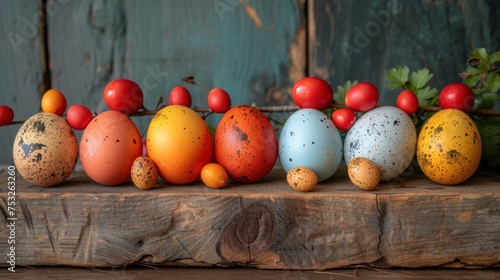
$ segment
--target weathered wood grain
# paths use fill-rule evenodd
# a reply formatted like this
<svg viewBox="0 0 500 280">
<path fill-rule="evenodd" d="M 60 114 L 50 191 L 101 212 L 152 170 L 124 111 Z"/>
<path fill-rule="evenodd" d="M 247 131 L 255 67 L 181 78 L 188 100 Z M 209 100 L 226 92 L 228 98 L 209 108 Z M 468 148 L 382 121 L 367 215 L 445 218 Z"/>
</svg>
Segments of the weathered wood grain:
<svg viewBox="0 0 500 280">
<path fill-rule="evenodd" d="M 71 279 L 77 277 L 83 277 L 87 279 L 139 279 L 145 276 L 152 279 L 195 279 L 218 280 L 222 279 L 232 280 L 237 279 L 244 280 L 307 279 L 324 280 L 339 279 L 363 279 L 372 280 L 405 279 L 435 280 L 448 279 L 474 280 L 483 279 L 497 280 L 500 272 L 494 269 L 471 270 L 461 269 L 376 269 L 364 266 L 359 266 L 355 268 L 324 270 L 261 270 L 250 268 L 242 268 L 232 269 L 211 267 L 207 268 L 153 266 L 143 266 L 139 265 L 115 268 L 91 268 L 69 267 L 32 267 L 20 268 L 14 273 L 0 270 L 0 277 L 4 276 L 11 280 L 52 279 Z"/>
<path fill-rule="evenodd" d="M 20 0 L 22 1 L 0 1 L 0 17 L 2 21 L 0 25 L 0 66 L 1 64 L 0 85 L 1 90 L 0 97 L 0 105 L 9 105 L 13 110 L 15 115 L 13 120 L 25 120 L 36 112 L 40 111 L 40 93 L 44 88 L 43 81 L 44 67 L 42 66 L 41 39 L 39 28 L 39 19 L 38 15 L 39 5 L 38 1 Z M 14 125 L 0 128 L 0 163 L 8 164 L 13 163 L 12 152 L 13 141 L 20 125 Z"/>
<path fill-rule="evenodd" d="M 132 1 L 72 1 L 61 7 L 61 12 L 49 21 L 52 84 L 68 95 L 68 103 L 81 103 L 98 112 L 108 109 L 102 99 L 102 93 L 106 84 L 114 78 L 123 77 L 136 81 L 144 90 L 146 107 L 153 109 L 161 96 L 167 104 L 169 91 L 176 85 L 183 85 L 192 91 L 194 106 L 207 107 L 206 92 L 199 88 L 183 83 L 181 78 L 192 74 L 200 84 L 208 88 L 222 87 L 231 94 L 233 104 L 250 104 L 254 102 L 264 105 L 289 102 L 286 90 L 293 82 L 288 75 L 292 64 L 296 67 L 288 50 L 295 46 L 296 34 L 305 23 L 304 9 L 298 1 L 283 2 L 218 0 L 214 1 L 168 1 L 158 0 L 142 2 Z M 141 132 L 145 130 L 151 117 L 134 119 Z M 305 43 L 295 53 L 300 57 L 305 57 Z M 218 115 L 206 119 L 210 124 L 216 124 Z M 303 62 L 302 69 L 294 70 L 304 73 L 306 67 Z"/>
<path fill-rule="evenodd" d="M 181 279 L 232 280 L 237 279 L 244 280 L 307 279 L 324 280 L 341 279 L 363 279 L 372 280 L 405 279 L 435 280 L 448 279 L 474 280 L 483 279 L 498 280 L 499 271 L 494 269 L 471 270 L 461 269 L 379 269 L 363 266 L 352 268 L 325 270 L 262 270 L 250 268 L 241 268 L 233 269 L 213 267 L 207 268 L 158 266 L 146 266 L 139 265 L 114 268 L 89 268 L 56 266 L 58 267 L 27 267 L 19 268 L 14 274 L 0 269 L 0 277 L 16 280 L 63 279 L 83 278 L 90 279 L 140 279 L 146 276 L 151 279 Z"/>
<path fill-rule="evenodd" d="M 381 267 L 407 267 L 440 266 L 479 268 L 498 266 L 500 254 L 499 232 L 500 228 L 500 176 L 496 175 L 476 175 L 462 186 L 452 187 L 439 186 L 417 174 L 402 180 L 381 184 L 375 192 L 361 191 L 350 184 L 344 170 L 309 193 L 299 193 L 287 186 L 283 170 L 276 170 L 260 182 L 247 185 L 232 184 L 225 189 L 213 190 L 198 183 L 190 186 L 173 186 L 160 182 L 152 191 L 141 191 L 129 183 L 114 187 L 96 185 L 84 174 L 76 172 L 60 186 L 49 188 L 31 186 L 18 177 L 16 193 L 16 251 L 18 265 L 62 265 L 104 267 L 122 266 L 136 263 L 158 265 L 220 266 L 242 266 L 278 269 L 326 269 L 365 264 Z M 7 223 L 7 201 L 5 195 L 0 203 L 2 225 Z M 7 193 L 6 173 L 1 173 L 0 192 Z M 1 226 L 0 238 L 7 240 L 8 228 Z M 2 241 L 0 251 L 7 251 L 7 245 Z M 7 263 L 3 253 L 0 263 Z"/>
<path fill-rule="evenodd" d="M 457 75 L 466 68 L 467 55 L 472 50 L 479 47 L 484 47 L 490 52 L 498 51 L 500 47 L 500 36 L 498 36 L 500 12 L 500 2 L 494 0 L 476 1 L 401 1 L 397 0 L 379 1 L 320 1 L 310 0 L 309 5 L 309 75 L 317 75 L 326 79 L 335 87 L 347 80 L 369 81 L 375 84 L 381 92 L 380 104 L 394 104 L 398 93 L 385 89 L 384 74 L 387 69 L 401 65 L 407 65 L 412 71 L 426 67 L 435 75 L 429 84 L 439 90 L 448 83 L 462 80 Z"/>
</svg>

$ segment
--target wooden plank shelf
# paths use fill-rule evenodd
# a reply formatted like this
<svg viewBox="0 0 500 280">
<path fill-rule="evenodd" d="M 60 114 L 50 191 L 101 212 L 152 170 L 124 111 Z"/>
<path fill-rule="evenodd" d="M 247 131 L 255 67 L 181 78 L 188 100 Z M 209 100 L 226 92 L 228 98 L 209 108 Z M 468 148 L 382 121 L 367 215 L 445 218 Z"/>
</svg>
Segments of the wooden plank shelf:
<svg viewBox="0 0 500 280">
<path fill-rule="evenodd" d="M 257 184 L 230 184 L 226 189 L 214 190 L 199 183 L 185 186 L 168 185 L 161 180 L 153 190 L 143 191 L 129 183 L 115 187 L 97 185 L 81 171 L 75 171 L 62 185 L 46 188 L 29 185 L 20 175 L 16 174 L 15 211 L 15 250 L 17 266 L 64 265 L 90 267 L 114 267 L 134 264 L 227 267 L 240 266 L 273 269 L 327 269 L 361 265 L 414 268 L 419 267 L 490 268 L 500 267 L 500 174 L 479 172 L 460 186 L 443 186 L 435 184 L 419 173 L 380 184 L 376 191 L 366 192 L 358 189 L 350 183 L 344 167 L 329 180 L 318 185 L 311 193 L 298 193 L 286 184 L 284 170 L 276 169 Z M 7 200 L 7 173 L 4 168 L 0 175 L 1 210 L 0 221 L 3 225 L 8 223 Z M 2 225 L 0 232 L 0 264 L 7 266 L 7 253 L 11 245 L 7 244 L 10 229 Z"/>
</svg>

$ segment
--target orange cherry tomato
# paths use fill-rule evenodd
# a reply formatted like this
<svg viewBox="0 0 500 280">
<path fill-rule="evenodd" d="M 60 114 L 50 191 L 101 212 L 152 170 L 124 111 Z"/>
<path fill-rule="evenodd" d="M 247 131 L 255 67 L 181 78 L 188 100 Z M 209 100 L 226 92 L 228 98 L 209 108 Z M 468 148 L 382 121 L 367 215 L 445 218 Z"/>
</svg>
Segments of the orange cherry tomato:
<svg viewBox="0 0 500 280">
<path fill-rule="evenodd" d="M 65 96 L 58 90 L 54 89 L 50 89 L 44 94 L 41 101 L 41 105 L 43 112 L 56 114 L 60 116 L 62 116 L 66 109 L 67 104 Z"/>
<path fill-rule="evenodd" d="M 229 177 L 224 167 L 216 163 L 208 163 L 202 168 L 201 173 L 201 178 L 205 185 L 209 186 L 208 187 L 217 189 L 225 187 L 228 183 Z"/>
</svg>

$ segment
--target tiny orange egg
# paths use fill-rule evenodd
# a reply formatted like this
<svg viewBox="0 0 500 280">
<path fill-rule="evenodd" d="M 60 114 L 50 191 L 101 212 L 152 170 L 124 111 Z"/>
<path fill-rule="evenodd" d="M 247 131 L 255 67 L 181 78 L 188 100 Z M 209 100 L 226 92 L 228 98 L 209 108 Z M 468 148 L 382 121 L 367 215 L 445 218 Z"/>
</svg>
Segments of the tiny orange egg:
<svg viewBox="0 0 500 280">
<path fill-rule="evenodd" d="M 201 173 L 201 178 L 204 184 L 211 188 L 219 189 L 225 187 L 229 181 L 229 177 L 224 167 L 216 163 L 208 163 L 202 168 Z"/>
</svg>

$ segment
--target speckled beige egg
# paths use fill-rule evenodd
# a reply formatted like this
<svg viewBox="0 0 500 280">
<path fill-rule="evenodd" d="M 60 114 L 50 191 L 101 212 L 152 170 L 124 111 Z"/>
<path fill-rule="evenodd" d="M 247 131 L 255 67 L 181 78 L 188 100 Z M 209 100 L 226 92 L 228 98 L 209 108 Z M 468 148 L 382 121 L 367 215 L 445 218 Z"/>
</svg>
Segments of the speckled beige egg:
<svg viewBox="0 0 500 280">
<path fill-rule="evenodd" d="M 349 178 L 354 185 L 361 189 L 366 190 L 374 190 L 377 186 L 380 180 L 380 173 L 378 168 L 376 164 L 372 161 L 368 159 L 360 157 L 356 157 L 351 160 L 348 165 L 348 174 Z"/>
<path fill-rule="evenodd" d="M 156 166 L 154 162 L 148 157 L 144 156 L 140 156 L 135 159 L 132 165 L 131 170 L 131 178 L 134 184 L 139 188 L 144 190 L 148 190 L 153 188 L 157 182 L 158 178 L 158 171 Z"/>
<path fill-rule="evenodd" d="M 13 154 L 14 162 L 20 174 L 29 182 L 41 186 L 51 186 L 56 185 L 64 181 L 74 171 L 78 156 L 78 142 L 75 133 L 65 120 L 61 117 L 52 113 L 38 113 L 29 118 L 20 128 L 15 138 L 13 148 Z"/>
<path fill-rule="evenodd" d="M 419 165 L 426 176 L 434 182 L 445 185 L 453 185 L 458 184 L 468 179 L 477 169 L 481 160 L 482 150 L 481 138 L 477 127 L 472 119 L 465 113 L 456 109 L 446 109 L 438 112 L 428 119 L 422 128 L 418 138 L 417 147 L 417 158 Z"/>
<path fill-rule="evenodd" d="M 303 167 L 296 167 L 291 169 L 287 173 L 287 181 L 290 186 L 294 189 L 298 191 L 305 192 L 311 191 L 318 183 L 318 178 L 315 172 L 309 168 Z"/>
</svg>

